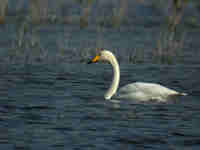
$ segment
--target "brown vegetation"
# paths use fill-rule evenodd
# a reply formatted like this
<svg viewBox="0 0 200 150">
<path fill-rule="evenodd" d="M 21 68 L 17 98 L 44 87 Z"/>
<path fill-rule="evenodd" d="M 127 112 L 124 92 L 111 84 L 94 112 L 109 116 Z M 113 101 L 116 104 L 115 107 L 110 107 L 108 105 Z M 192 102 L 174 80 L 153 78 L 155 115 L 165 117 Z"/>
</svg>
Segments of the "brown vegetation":
<svg viewBox="0 0 200 150">
<path fill-rule="evenodd" d="M 177 38 L 176 30 L 181 21 L 187 2 L 187 0 L 170 0 L 166 1 L 158 0 L 152 0 L 152 2 L 145 0 L 136 0 L 133 4 L 142 5 L 147 8 L 153 13 L 153 11 L 157 11 L 158 14 L 161 19 L 157 22 L 165 26 L 163 30 L 163 26 L 158 26 L 159 31 L 161 29 L 159 39 L 156 41 L 151 41 L 156 43 L 156 48 L 152 51 L 153 57 L 153 61 L 160 63 L 173 63 L 175 57 L 179 55 L 184 43 L 184 34 Z M 97 25 L 97 30 L 103 26 L 106 27 L 119 27 L 123 24 L 126 19 L 133 19 L 133 26 L 134 23 L 143 25 L 143 19 L 147 16 L 136 16 L 136 14 L 134 19 L 129 16 L 129 0 L 120 0 L 120 5 L 111 4 L 105 9 L 109 10 L 101 16 L 96 15 Z M 72 5 L 77 5 L 81 6 L 74 9 L 81 9 L 77 11 L 81 14 L 74 12 L 69 15 L 62 15 L 63 23 L 74 24 L 80 25 L 80 28 L 88 27 L 90 20 L 91 13 L 92 7 L 94 3 L 94 0 L 71 0 Z M 32 23 L 40 24 L 41 23 L 48 23 L 50 15 L 49 10 L 50 0 L 30 0 L 28 4 L 29 6 L 29 14 L 22 14 L 25 15 L 30 15 Z M 143 62 L 144 56 L 144 49 L 137 48 L 128 56 L 127 60 L 134 63 Z M 0 0 L 0 24 L 5 23 L 5 18 L 8 6 L 8 0 Z M 161 15 L 163 15 L 161 10 L 167 3 L 169 7 L 167 18 L 167 22 L 162 23 Z M 21 25 L 21 30 L 28 30 L 29 22 L 24 26 Z M 67 3 L 59 1 L 59 8 L 61 2 L 65 10 Z M 19 38 L 19 45 L 23 45 L 22 44 L 23 38 Z M 102 42 L 96 47 L 102 47 Z M 148 25 L 155 25 L 150 22 Z M 100 39 L 97 43 L 102 41 Z M 151 17 L 152 21 L 154 16 Z M 105 6 L 107 4 L 105 0 Z M 115 3 L 113 1 L 109 3 Z M 154 4 L 157 7 L 153 7 Z M 127 28 L 133 28 L 128 26 Z M 25 33 L 23 31 L 23 37 Z M 96 39 L 101 38 L 100 36 Z"/>
<path fill-rule="evenodd" d="M 183 15 L 184 9 L 186 6 L 186 2 L 187 4 L 188 0 L 173 0 L 170 2 L 169 0 L 169 5 L 170 5 L 169 7 L 171 8 L 171 12 L 169 18 L 169 30 L 171 31 L 175 31 L 176 29 L 176 27 L 180 22 Z"/>
<path fill-rule="evenodd" d="M 87 5 L 86 3 L 86 7 L 83 3 L 82 5 L 83 9 L 82 7 L 82 13 L 80 19 L 80 28 L 83 28 L 88 26 L 89 16 L 91 8 L 92 2 L 92 0 L 88 0 Z"/>
<path fill-rule="evenodd" d="M 184 32 L 180 38 L 181 39 L 175 39 L 175 37 L 176 35 L 174 31 L 173 33 L 165 31 L 161 31 L 160 34 L 158 41 L 157 39 L 156 47 L 157 48 L 153 49 L 153 61 L 156 63 L 163 63 L 172 64 L 178 60 L 179 56 L 181 56 L 185 40 L 185 36 Z"/>
<path fill-rule="evenodd" d="M 30 13 L 32 21 L 32 23 L 37 23 L 46 22 L 48 18 L 48 0 L 30 0 L 30 6 L 29 4 L 30 9 Z"/>
<path fill-rule="evenodd" d="M 5 17 L 7 12 L 8 6 L 8 0 L 0 0 L 0 24 L 6 23 L 5 22 Z"/>
</svg>

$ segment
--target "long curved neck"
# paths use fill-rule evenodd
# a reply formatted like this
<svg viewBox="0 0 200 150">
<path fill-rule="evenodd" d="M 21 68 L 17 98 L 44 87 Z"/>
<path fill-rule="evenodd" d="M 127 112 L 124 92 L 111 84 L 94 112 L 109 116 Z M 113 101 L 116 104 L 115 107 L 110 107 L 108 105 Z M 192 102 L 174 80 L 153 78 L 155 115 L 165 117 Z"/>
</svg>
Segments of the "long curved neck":
<svg viewBox="0 0 200 150">
<path fill-rule="evenodd" d="M 104 96 L 106 100 L 107 99 L 110 99 L 116 92 L 118 88 L 120 79 L 120 72 L 119 65 L 114 55 L 112 55 L 108 61 L 110 62 L 113 68 L 113 77 L 112 82 L 110 87 Z"/>
</svg>

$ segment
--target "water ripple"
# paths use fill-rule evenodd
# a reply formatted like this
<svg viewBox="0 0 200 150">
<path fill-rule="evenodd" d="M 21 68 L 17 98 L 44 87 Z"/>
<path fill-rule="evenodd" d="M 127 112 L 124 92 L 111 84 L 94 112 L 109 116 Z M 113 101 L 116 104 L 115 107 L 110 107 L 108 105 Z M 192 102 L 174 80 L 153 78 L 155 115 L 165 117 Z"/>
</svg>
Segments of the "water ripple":
<svg viewBox="0 0 200 150">
<path fill-rule="evenodd" d="M 70 149 L 152 149 L 166 149 L 174 148 L 174 149 L 187 147 L 192 148 L 200 147 L 200 143 L 199 139 L 200 135 L 199 130 L 200 119 L 198 85 L 192 86 L 193 80 L 191 84 L 189 79 L 198 80 L 190 72 L 190 67 L 186 67 L 188 75 L 182 67 L 173 67 L 167 66 L 168 71 L 162 69 L 162 66 L 149 65 L 140 67 L 133 65 L 125 65 L 121 64 L 122 72 L 122 81 L 121 85 L 129 83 L 131 81 L 154 81 L 166 84 L 170 87 L 174 87 L 180 90 L 183 86 L 185 91 L 189 90 L 192 95 L 167 103 L 157 103 L 153 102 L 145 103 L 138 103 L 130 101 L 119 100 L 118 102 L 108 101 L 103 98 L 103 94 L 109 85 L 111 74 L 109 66 L 98 65 L 89 67 L 83 64 L 78 64 L 70 66 L 66 65 L 64 69 L 61 67 L 45 69 L 45 67 L 30 67 L 28 75 L 23 69 L 10 69 L 8 73 L 0 74 L 1 78 L 0 95 L 0 123 L 0 149 L 7 148 L 14 143 L 14 149 L 26 149 L 29 147 L 36 149 L 43 147 L 53 149 L 62 149 L 66 147 Z M 179 76 L 181 74 L 187 74 L 183 77 Z M 172 71 L 174 74 L 165 74 Z M 196 68 L 191 67 L 193 71 Z"/>
</svg>

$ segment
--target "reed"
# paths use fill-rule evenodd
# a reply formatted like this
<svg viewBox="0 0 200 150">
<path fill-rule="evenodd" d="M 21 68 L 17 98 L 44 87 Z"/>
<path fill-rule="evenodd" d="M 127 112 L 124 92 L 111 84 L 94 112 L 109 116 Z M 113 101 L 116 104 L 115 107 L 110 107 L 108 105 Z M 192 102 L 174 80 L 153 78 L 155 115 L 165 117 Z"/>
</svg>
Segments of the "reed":
<svg viewBox="0 0 200 150">
<path fill-rule="evenodd" d="M 128 0 L 120 0 L 120 5 L 119 14 L 120 18 L 125 16 L 126 14 L 126 13 L 128 6 Z"/>
<path fill-rule="evenodd" d="M 176 36 L 175 32 L 168 32 L 161 31 L 160 34 L 159 38 L 156 43 L 156 48 L 152 50 L 153 58 L 153 62 L 157 63 L 166 64 L 172 64 L 177 63 L 177 62 L 182 54 L 183 46 L 184 48 L 185 37 L 185 33 L 183 33 L 181 37 L 178 39 L 176 38 L 177 34 Z"/>
<path fill-rule="evenodd" d="M 5 22 L 5 18 L 8 8 L 8 0 L 0 0 L 0 24 L 6 23 Z"/>
<path fill-rule="evenodd" d="M 112 26 L 115 27 L 120 27 L 120 26 L 125 19 L 126 14 L 128 6 L 128 0 L 120 0 L 120 6 L 119 10 L 116 11 L 116 9 L 113 10 L 113 15 L 111 21 L 112 19 Z"/>
<path fill-rule="evenodd" d="M 156 42 L 156 46 L 154 50 L 153 48 L 152 54 L 153 62 L 160 63 L 164 63 L 171 64 L 176 63 L 179 59 L 181 55 L 184 44 L 185 34 L 181 29 L 178 32 L 177 27 L 180 23 L 183 15 L 184 9 L 187 3 L 187 0 L 171 0 L 169 1 L 168 2 L 168 12 L 167 29 L 166 27 L 161 31 L 157 41 Z"/>
<path fill-rule="evenodd" d="M 130 50 L 128 56 L 127 54 L 128 58 L 128 62 L 131 63 L 137 64 L 140 63 L 144 63 L 145 61 L 145 54 L 144 49 L 140 49 L 136 48 L 134 50 Z"/>
<path fill-rule="evenodd" d="M 83 28 L 88 26 L 89 17 L 90 13 L 93 0 L 87 0 L 87 2 L 85 5 L 82 1 L 81 4 L 82 2 L 81 6 L 82 4 L 82 10 L 80 18 L 80 28 Z"/>
<path fill-rule="evenodd" d="M 169 12 L 169 21 L 168 26 L 169 30 L 173 32 L 174 31 L 176 31 L 176 28 L 177 26 L 181 21 L 184 11 L 185 8 L 188 1 L 189 0 L 170 0 L 172 1 L 168 1 L 170 2 L 168 3 L 170 11 Z"/>
<path fill-rule="evenodd" d="M 30 0 L 29 4 L 30 14 L 32 21 L 32 23 L 36 23 L 37 25 L 37 23 L 46 22 L 48 18 L 48 0 Z"/>
</svg>

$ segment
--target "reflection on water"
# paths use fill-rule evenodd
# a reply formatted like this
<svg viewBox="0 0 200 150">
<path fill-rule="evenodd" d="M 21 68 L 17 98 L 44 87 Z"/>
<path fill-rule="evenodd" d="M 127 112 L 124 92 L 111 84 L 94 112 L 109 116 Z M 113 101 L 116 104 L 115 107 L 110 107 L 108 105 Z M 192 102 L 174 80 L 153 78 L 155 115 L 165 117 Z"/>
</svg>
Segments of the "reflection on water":
<svg viewBox="0 0 200 150">
<path fill-rule="evenodd" d="M 57 149 L 129 149 L 181 149 L 185 148 L 194 149 L 199 149 L 200 145 L 200 135 L 199 128 L 200 120 L 199 101 L 200 91 L 198 73 L 199 67 L 191 66 L 170 66 L 148 65 L 129 65 L 121 64 L 121 79 L 120 86 L 133 81 L 141 81 L 156 82 L 181 91 L 188 92 L 189 96 L 183 97 L 174 103 L 136 103 L 129 101 L 121 101 L 115 102 L 103 100 L 103 95 L 109 84 L 112 75 L 110 71 L 111 67 L 105 64 L 85 65 L 87 64 L 75 64 L 73 65 L 66 64 L 55 67 L 46 67 L 41 65 L 35 66 L 30 66 L 28 72 L 19 66 L 9 66 L 8 72 L 0 72 L 0 79 L 0 149 Z"/>
</svg>

